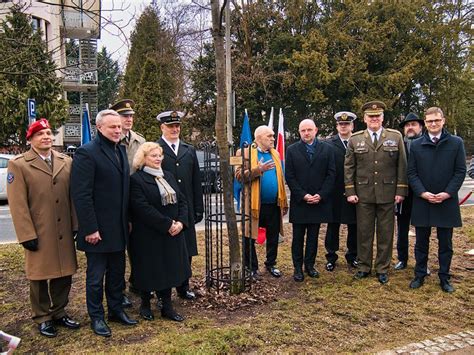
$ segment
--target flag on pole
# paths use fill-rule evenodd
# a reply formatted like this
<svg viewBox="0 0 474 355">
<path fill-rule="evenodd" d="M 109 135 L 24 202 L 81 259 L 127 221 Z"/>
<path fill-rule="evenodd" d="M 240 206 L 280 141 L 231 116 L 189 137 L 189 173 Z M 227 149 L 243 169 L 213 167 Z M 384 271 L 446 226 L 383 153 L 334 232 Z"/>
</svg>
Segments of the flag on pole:
<svg viewBox="0 0 474 355">
<path fill-rule="evenodd" d="M 284 119 L 282 111 L 280 107 L 279 115 L 278 130 L 276 148 L 280 156 L 280 159 L 282 164 L 282 168 L 284 169 L 285 157 L 285 142 L 284 123 Z"/>
<path fill-rule="evenodd" d="M 91 139 L 91 130 L 89 114 L 89 108 L 87 102 L 84 107 L 81 123 L 81 145 L 88 143 Z"/>
<path fill-rule="evenodd" d="M 252 136 L 249 123 L 249 119 L 247 109 L 245 109 L 245 113 L 242 128 L 242 132 L 241 132 L 239 148 L 241 149 L 246 144 L 250 145 L 252 142 Z M 238 181 L 234 178 L 233 188 L 234 198 L 237 202 L 237 211 L 240 211 L 240 203 L 241 197 L 242 183 Z"/>
<path fill-rule="evenodd" d="M 272 129 L 273 131 L 274 119 L 274 109 L 272 106 L 270 116 L 268 124 L 268 127 Z"/>
</svg>

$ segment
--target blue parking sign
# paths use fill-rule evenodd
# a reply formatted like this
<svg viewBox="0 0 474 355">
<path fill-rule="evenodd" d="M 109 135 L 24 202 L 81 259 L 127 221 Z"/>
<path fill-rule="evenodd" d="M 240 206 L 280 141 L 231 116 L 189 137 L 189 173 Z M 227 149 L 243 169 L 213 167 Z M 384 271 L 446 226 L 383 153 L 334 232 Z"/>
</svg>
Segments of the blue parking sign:
<svg viewBox="0 0 474 355">
<path fill-rule="evenodd" d="M 36 108 L 35 99 L 28 99 L 27 101 L 27 105 L 28 117 L 30 124 L 36 120 Z"/>
</svg>

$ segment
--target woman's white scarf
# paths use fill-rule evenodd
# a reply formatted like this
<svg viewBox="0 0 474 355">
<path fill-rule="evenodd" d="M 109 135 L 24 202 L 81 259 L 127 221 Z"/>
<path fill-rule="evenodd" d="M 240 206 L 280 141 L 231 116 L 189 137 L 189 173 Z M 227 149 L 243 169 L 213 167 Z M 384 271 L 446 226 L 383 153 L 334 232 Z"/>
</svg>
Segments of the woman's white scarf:
<svg viewBox="0 0 474 355">
<path fill-rule="evenodd" d="M 177 198 L 175 190 L 171 187 L 165 179 L 164 174 L 162 169 L 157 169 L 146 166 L 143 169 L 143 171 L 155 177 L 156 182 L 160 192 L 162 204 L 164 205 L 173 204 L 177 203 Z"/>
</svg>

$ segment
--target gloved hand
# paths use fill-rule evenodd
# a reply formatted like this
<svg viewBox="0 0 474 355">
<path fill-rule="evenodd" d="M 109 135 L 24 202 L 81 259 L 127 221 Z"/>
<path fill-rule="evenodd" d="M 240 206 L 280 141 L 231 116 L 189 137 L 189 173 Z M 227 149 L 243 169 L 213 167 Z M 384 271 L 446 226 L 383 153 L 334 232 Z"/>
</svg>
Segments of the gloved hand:
<svg viewBox="0 0 474 355">
<path fill-rule="evenodd" d="M 20 244 L 24 247 L 24 248 L 30 251 L 37 251 L 38 249 L 38 241 L 37 239 L 33 239 L 33 240 L 26 241 Z"/>
<path fill-rule="evenodd" d="M 194 223 L 196 224 L 202 221 L 203 219 L 203 214 L 201 213 L 195 213 Z"/>
</svg>

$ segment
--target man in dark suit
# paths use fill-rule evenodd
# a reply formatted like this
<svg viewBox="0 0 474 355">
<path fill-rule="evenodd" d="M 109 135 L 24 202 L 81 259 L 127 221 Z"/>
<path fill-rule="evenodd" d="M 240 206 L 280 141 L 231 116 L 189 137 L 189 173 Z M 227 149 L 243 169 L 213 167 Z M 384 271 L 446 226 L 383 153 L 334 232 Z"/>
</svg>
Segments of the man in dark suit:
<svg viewBox="0 0 474 355">
<path fill-rule="evenodd" d="M 333 189 L 336 172 L 333 150 L 329 144 L 315 139 L 318 130 L 313 120 L 305 119 L 299 123 L 299 133 L 302 139 L 288 147 L 286 156 L 285 175 L 287 183 L 291 192 L 289 221 L 293 224 L 292 257 L 294 268 L 294 280 L 301 283 L 304 279 L 303 263 L 307 274 L 313 278 L 318 277 L 319 273 L 315 268 L 315 261 L 317 253 L 317 247 L 320 224 L 332 221 L 332 203 L 331 194 Z M 303 257 L 304 235 L 306 234 L 306 249 Z"/>
<path fill-rule="evenodd" d="M 432 227 L 436 227 L 437 231 L 440 287 L 444 291 L 449 293 L 454 292 L 454 288 L 450 283 L 450 266 L 453 254 L 452 239 L 453 227 L 460 227 L 462 223 L 458 198 L 458 192 L 464 180 L 466 173 L 466 158 L 462 138 L 450 134 L 443 128 L 445 121 L 444 114 L 439 107 L 431 107 L 425 111 L 425 123 L 426 131 L 424 135 L 412 143 L 408 167 L 408 179 L 413 192 L 413 206 L 411 220 L 416 229 L 415 260 L 416 258 L 415 277 L 410 284 L 410 288 L 416 289 L 422 286 L 427 273 L 427 267 L 429 248 L 429 241 Z"/>
<path fill-rule="evenodd" d="M 125 268 L 125 250 L 128 239 L 129 227 L 128 220 L 129 168 L 125 148 L 119 144 L 121 132 L 121 122 L 119 114 L 112 110 L 105 110 L 98 113 L 96 119 L 97 135 L 94 140 L 78 148 L 74 157 L 72 170 L 71 191 L 78 218 L 79 226 L 77 241 L 77 248 L 85 252 L 87 260 L 86 283 L 86 295 L 88 312 L 91 319 L 91 327 L 96 334 L 107 337 L 111 335 L 111 331 L 104 319 L 103 296 L 104 287 L 103 282 L 105 275 L 105 292 L 107 300 L 109 321 L 119 322 L 126 325 L 135 325 L 137 321 L 130 319 L 122 307 L 122 291 Z"/>
<path fill-rule="evenodd" d="M 410 226 L 410 221 L 413 199 L 413 191 L 409 187 L 407 197 L 402 202 L 397 205 L 397 251 L 398 261 L 394 268 L 396 270 L 401 270 L 407 267 L 409 244 L 408 237 Z M 420 137 L 422 133 L 424 125 L 424 121 L 415 114 L 410 112 L 399 125 L 402 130 L 403 128 L 404 138 L 404 142 L 407 158 L 409 157 L 411 143 L 416 139 Z"/>
<path fill-rule="evenodd" d="M 178 183 L 180 190 L 185 196 L 188 203 L 188 227 L 185 231 L 186 243 L 190 265 L 192 260 L 192 256 L 198 255 L 196 236 L 195 224 L 200 222 L 203 218 L 204 206 L 199 165 L 194 147 L 180 140 L 180 128 L 181 118 L 185 116 L 182 112 L 176 111 L 167 111 L 158 115 L 157 119 L 160 123 L 160 127 L 162 132 L 162 136 L 158 142 L 163 149 L 164 157 L 162 164 L 162 169 L 171 172 Z M 184 299 L 192 300 L 195 299 L 195 294 L 189 288 L 189 278 L 181 286 L 177 287 L 178 296 Z"/>
<path fill-rule="evenodd" d="M 355 205 L 348 203 L 345 196 L 344 177 L 344 162 L 348 141 L 352 134 L 353 126 L 353 121 L 357 118 L 353 112 L 342 111 L 335 114 L 337 134 L 332 137 L 327 141 L 333 148 L 335 156 L 336 173 L 335 186 L 332 194 L 333 210 L 332 222 L 328 223 L 325 241 L 326 255 L 327 262 L 326 265 L 326 270 L 331 271 L 335 269 L 338 257 L 337 252 L 339 249 L 339 235 L 341 223 L 346 224 L 348 229 L 347 238 L 347 250 L 345 257 L 349 266 L 353 267 L 357 267 L 357 235 L 356 212 Z"/>
</svg>

